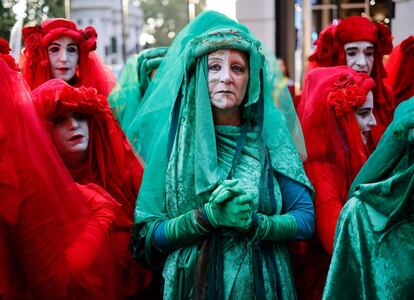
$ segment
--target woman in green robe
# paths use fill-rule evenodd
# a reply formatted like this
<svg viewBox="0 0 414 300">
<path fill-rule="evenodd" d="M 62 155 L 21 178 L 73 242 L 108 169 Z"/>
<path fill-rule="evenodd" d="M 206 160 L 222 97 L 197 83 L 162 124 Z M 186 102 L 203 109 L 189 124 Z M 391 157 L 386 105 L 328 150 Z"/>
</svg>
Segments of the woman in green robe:
<svg viewBox="0 0 414 300">
<path fill-rule="evenodd" d="M 286 241 L 311 238 L 314 226 L 314 212 L 311 198 L 312 188 L 304 172 L 300 158 L 282 116 L 273 104 L 271 79 L 261 43 L 255 39 L 247 28 L 216 12 L 205 12 L 198 17 L 178 35 L 169 52 L 159 83 L 144 104 L 137 117 L 143 125 L 141 135 L 152 140 L 144 176 L 135 212 L 135 223 L 132 239 L 132 251 L 138 259 L 154 269 L 163 268 L 163 295 L 165 299 L 290 299 L 296 298 Z"/>
<path fill-rule="evenodd" d="M 399 105 L 395 113 L 393 122 L 389 125 L 376 149 L 370 157 L 354 181 L 350 193 L 351 197 L 342 210 L 336 230 L 334 251 L 328 276 L 324 291 L 323 299 L 411 299 L 414 291 L 414 190 L 414 97 Z"/>
</svg>

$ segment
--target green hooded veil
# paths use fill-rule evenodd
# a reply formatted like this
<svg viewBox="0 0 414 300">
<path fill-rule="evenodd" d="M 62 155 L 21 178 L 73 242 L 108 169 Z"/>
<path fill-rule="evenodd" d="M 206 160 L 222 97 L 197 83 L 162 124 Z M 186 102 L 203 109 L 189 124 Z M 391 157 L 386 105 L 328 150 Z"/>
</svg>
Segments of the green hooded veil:
<svg viewBox="0 0 414 300">
<path fill-rule="evenodd" d="M 124 132 L 127 129 L 134 118 L 142 103 L 145 94 L 151 82 L 152 71 L 158 68 L 167 51 L 168 47 L 160 47 L 158 48 L 146 49 L 137 54 L 131 56 L 127 61 L 115 86 L 108 97 L 108 100 L 113 111 Z"/>
<path fill-rule="evenodd" d="M 197 286 L 197 268 L 203 265 L 202 249 L 206 244 L 201 242 L 177 250 L 167 255 L 154 250 L 153 235 L 157 225 L 162 221 L 177 217 L 206 203 L 213 190 L 225 179 L 231 177 L 239 179 L 246 190 L 258 193 L 259 202 L 253 210 L 268 215 L 279 215 L 282 210 L 282 200 L 276 177 L 281 174 L 311 189 L 291 135 L 285 124 L 285 120 L 280 111 L 275 108 L 272 96 L 272 78 L 261 44 L 246 27 L 216 12 L 203 12 L 179 34 L 168 52 L 166 60 L 159 72 L 158 84 L 150 85 L 153 89 L 130 128 L 136 125 L 135 136 L 147 141 L 143 147 L 146 166 L 135 212 L 135 222 L 132 239 L 133 253 L 138 259 L 153 268 L 163 267 L 164 287 L 164 299 L 186 299 L 196 296 L 192 286 Z M 235 299 L 253 296 L 253 266 L 254 250 L 259 252 L 260 268 L 256 271 L 261 274 L 263 295 L 273 299 L 291 299 L 296 296 L 290 269 L 288 252 L 284 243 L 269 243 L 261 246 L 251 237 L 246 237 L 229 230 L 223 230 L 222 250 L 211 246 L 211 254 L 220 256 L 223 262 L 214 280 L 201 281 L 209 287 L 215 284 L 221 288 L 222 295 L 213 298 Z M 243 127 L 214 126 L 208 87 L 208 70 L 207 55 L 219 49 L 235 49 L 247 53 L 249 58 L 249 79 L 248 88 L 243 104 Z M 236 148 L 244 131 L 246 140 L 238 158 L 234 161 Z"/>
<path fill-rule="evenodd" d="M 359 298 L 382 299 L 407 299 L 411 297 L 414 291 L 414 268 L 410 267 L 414 264 L 414 142 L 413 136 L 414 120 L 414 97 L 399 105 L 394 115 L 394 119 L 385 132 L 377 147 L 353 182 L 350 192 L 350 198 L 341 213 L 336 230 L 335 245 L 330 268 L 324 292 L 324 299 L 349 299 L 353 297 Z"/>
</svg>

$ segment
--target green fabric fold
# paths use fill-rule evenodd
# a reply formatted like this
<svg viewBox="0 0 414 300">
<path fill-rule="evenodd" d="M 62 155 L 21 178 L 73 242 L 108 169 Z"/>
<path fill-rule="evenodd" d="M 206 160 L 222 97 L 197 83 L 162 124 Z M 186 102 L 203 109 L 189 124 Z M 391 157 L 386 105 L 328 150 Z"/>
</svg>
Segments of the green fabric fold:
<svg viewBox="0 0 414 300">
<path fill-rule="evenodd" d="M 369 299 L 409 299 L 414 291 L 414 268 L 410 268 L 414 263 L 414 144 L 411 137 L 414 126 L 414 97 L 400 105 L 395 112 L 394 119 L 385 132 L 376 149 L 363 167 L 353 183 L 350 194 L 351 198 L 347 202 L 341 213 L 336 230 L 334 250 L 323 297 L 325 299 L 348 299 L 352 298 Z"/>
</svg>

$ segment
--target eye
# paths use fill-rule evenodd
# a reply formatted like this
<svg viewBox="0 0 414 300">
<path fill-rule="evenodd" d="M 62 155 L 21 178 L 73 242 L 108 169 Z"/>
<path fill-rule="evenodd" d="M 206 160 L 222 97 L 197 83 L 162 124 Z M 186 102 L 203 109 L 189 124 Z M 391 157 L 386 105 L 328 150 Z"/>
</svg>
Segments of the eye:
<svg viewBox="0 0 414 300">
<path fill-rule="evenodd" d="M 72 115 L 73 118 L 78 121 L 82 121 L 88 119 L 85 117 L 87 116 L 82 113 L 78 112 L 73 112 Z"/>
<path fill-rule="evenodd" d="M 214 64 L 210 64 L 208 67 L 209 70 L 214 71 L 219 71 L 221 70 L 221 66 L 218 64 L 217 63 L 212 63 Z"/>
<path fill-rule="evenodd" d="M 243 73 L 245 69 L 243 66 L 239 65 L 233 65 L 232 68 L 233 71 L 237 73 Z"/>
<path fill-rule="evenodd" d="M 365 56 L 368 56 L 369 57 L 374 55 L 374 51 L 373 50 L 369 50 L 365 52 Z"/>
<path fill-rule="evenodd" d="M 54 53 L 59 52 L 60 48 L 61 47 L 56 46 L 52 46 L 50 47 L 49 47 L 48 51 L 52 53 Z"/>
<path fill-rule="evenodd" d="M 77 46 L 68 46 L 67 51 L 70 53 L 77 53 L 78 51 L 78 50 Z"/>
<path fill-rule="evenodd" d="M 56 125 L 63 124 L 65 120 L 66 119 L 62 116 L 58 115 L 59 116 L 55 116 L 52 120 L 53 124 Z"/>
<path fill-rule="evenodd" d="M 346 51 L 346 55 L 352 57 L 356 55 L 356 51 L 350 50 L 351 51 Z"/>
<path fill-rule="evenodd" d="M 370 111 L 358 111 L 357 114 L 363 118 L 365 118 L 369 116 L 370 115 Z"/>
</svg>

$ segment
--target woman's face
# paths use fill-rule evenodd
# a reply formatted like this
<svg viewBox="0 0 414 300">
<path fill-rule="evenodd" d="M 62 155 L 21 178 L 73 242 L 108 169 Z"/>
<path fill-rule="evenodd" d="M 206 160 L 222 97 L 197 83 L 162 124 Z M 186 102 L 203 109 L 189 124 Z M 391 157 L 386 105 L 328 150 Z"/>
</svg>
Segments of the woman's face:
<svg viewBox="0 0 414 300">
<path fill-rule="evenodd" d="M 75 75 L 77 65 L 79 57 L 79 51 L 78 46 L 72 38 L 65 36 L 61 36 L 56 40 L 52 41 L 47 48 L 51 70 L 53 78 L 61 79 L 68 83 Z"/>
<path fill-rule="evenodd" d="M 236 50 L 219 50 L 208 54 L 208 86 L 211 105 L 219 110 L 226 110 L 228 111 L 237 110 L 245 97 L 249 79 L 249 68 L 247 55 L 243 52 Z"/>
<path fill-rule="evenodd" d="M 371 91 L 367 93 L 367 98 L 363 105 L 357 108 L 354 113 L 356 119 L 360 129 L 363 142 L 364 142 L 365 145 L 367 141 L 367 136 L 372 129 L 373 127 L 377 125 L 375 117 L 373 114 L 373 95 Z"/>
<path fill-rule="evenodd" d="M 373 44 L 367 41 L 359 41 L 355 42 L 351 42 L 344 45 L 344 49 L 346 54 L 346 59 L 347 65 L 353 69 L 358 72 L 364 72 L 369 75 L 371 74 L 374 62 L 374 48 Z"/>
<path fill-rule="evenodd" d="M 77 112 L 68 112 L 66 113 L 59 114 L 53 118 L 52 133 L 52 139 L 58 151 L 65 163 L 70 164 L 77 164 L 86 159 L 89 139 L 89 129 L 88 120 L 84 114 Z"/>
</svg>

